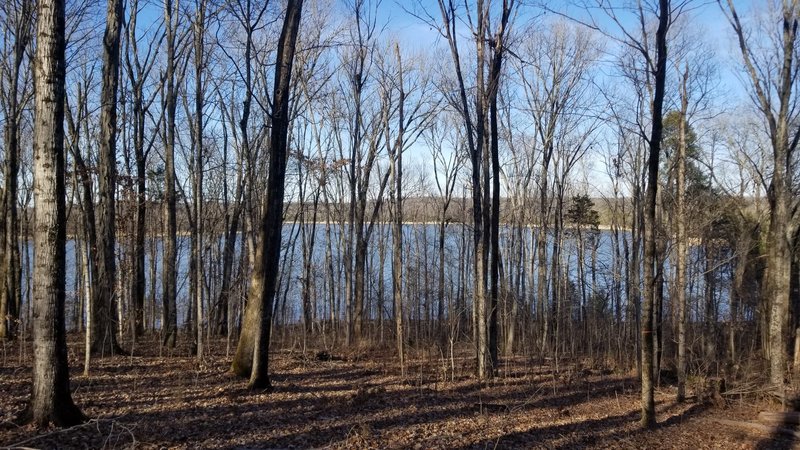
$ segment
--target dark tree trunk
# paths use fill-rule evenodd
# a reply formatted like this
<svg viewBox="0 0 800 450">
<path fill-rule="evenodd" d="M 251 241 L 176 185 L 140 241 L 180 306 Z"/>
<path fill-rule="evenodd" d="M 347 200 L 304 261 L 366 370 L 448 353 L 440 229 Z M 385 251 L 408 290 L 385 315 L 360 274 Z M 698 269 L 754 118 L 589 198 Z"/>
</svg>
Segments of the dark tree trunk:
<svg viewBox="0 0 800 450">
<path fill-rule="evenodd" d="M 396 345 L 401 371 L 401 376 L 405 376 L 405 356 L 404 351 L 405 341 L 403 317 L 404 310 L 403 305 L 403 200 L 402 192 L 403 182 L 403 163 L 402 156 L 403 150 L 404 112 L 405 93 L 402 76 L 403 71 L 399 46 L 395 47 L 399 67 L 401 96 L 399 106 L 399 126 L 398 141 L 395 147 L 391 168 L 393 176 L 393 192 L 392 199 L 394 214 L 392 233 L 392 272 L 393 312 L 395 325 Z M 381 277 L 383 268 L 381 267 Z"/>
<path fill-rule="evenodd" d="M 505 3 L 498 36 L 494 43 L 493 53 L 489 76 L 488 97 L 489 105 L 489 137 L 492 168 L 492 188 L 490 232 L 491 264 L 490 276 L 491 280 L 489 311 L 488 338 L 490 369 L 493 375 L 498 365 L 498 303 L 500 283 L 500 270 L 501 258 L 499 244 L 500 198 L 500 171 L 497 99 L 501 74 L 504 48 L 503 33 L 508 22 L 510 11 Z"/>
<path fill-rule="evenodd" d="M 203 84 L 203 76 L 206 62 L 205 52 L 206 0 L 196 0 L 196 6 L 194 28 L 195 96 L 194 112 L 195 118 L 194 139 L 195 149 L 193 162 L 195 171 L 193 191 L 194 201 L 193 210 L 194 220 L 192 246 L 192 259 L 194 263 L 193 279 L 194 283 L 194 310 L 195 314 L 194 327 L 194 349 L 198 360 L 202 360 L 204 352 L 203 340 L 204 332 L 204 317 L 203 312 L 205 277 L 203 258 L 203 238 L 204 228 L 203 205 L 204 137 L 204 124 L 203 113 L 205 101 L 205 88 Z"/>
<path fill-rule="evenodd" d="M 125 65 L 131 89 L 131 113 L 135 167 L 136 172 L 135 187 L 136 204 L 135 209 L 133 247 L 131 251 L 131 261 L 132 273 L 129 289 L 132 311 L 130 324 L 134 340 L 144 333 L 146 319 L 145 314 L 145 297 L 146 293 L 145 260 L 146 216 L 147 202 L 146 198 L 147 156 L 150 150 L 145 148 L 146 141 L 145 134 L 147 115 L 150 105 L 155 98 L 145 99 L 144 88 L 148 75 L 152 69 L 156 60 L 156 52 L 148 53 L 144 60 L 140 60 L 137 35 L 137 18 L 139 10 L 139 0 L 132 0 L 130 4 L 130 15 L 127 28 L 129 32 L 127 38 L 128 53 L 126 54 Z M 152 147 L 152 139 L 148 142 Z"/>
<path fill-rule="evenodd" d="M 0 192 L 0 212 L 3 216 L 0 220 L 0 247 L 2 251 L 0 258 L 0 339 L 11 339 L 15 337 L 21 299 L 21 270 L 19 246 L 19 224 L 17 204 L 20 148 L 19 143 L 19 130 L 22 111 L 19 102 L 19 78 L 24 56 L 30 42 L 33 11 L 33 1 L 24 0 L 18 5 L 19 9 L 13 23 L 15 39 L 13 46 L 12 61 L 8 73 L 8 82 L 4 108 L 5 119 L 4 136 L 6 154 L 5 158 L 4 187 Z"/>
<path fill-rule="evenodd" d="M 657 246 L 657 197 L 659 162 L 663 129 L 663 106 L 665 91 L 667 52 L 666 42 L 670 16 L 670 0 L 660 0 L 658 13 L 659 23 L 656 33 L 656 44 L 655 67 L 651 67 L 655 82 L 652 109 L 652 126 L 649 141 L 649 153 L 647 169 L 647 183 L 645 199 L 644 256 L 644 299 L 642 313 L 642 369 L 641 373 L 642 389 L 641 405 L 642 409 L 641 425 L 648 428 L 652 427 L 656 424 L 653 376 L 655 364 L 654 348 L 655 316 L 654 311 L 658 287 L 656 283 L 660 281 L 657 265 L 659 258 Z"/>
<path fill-rule="evenodd" d="M 92 352 L 96 354 L 109 355 L 120 352 L 116 334 L 115 304 L 117 299 L 116 284 L 116 230 L 115 218 L 117 111 L 117 92 L 119 81 L 119 65 L 120 31 L 122 24 L 123 6 L 121 0 L 108 0 L 107 6 L 106 27 L 103 42 L 103 58 L 98 171 L 97 233 L 97 249 L 93 254 L 96 259 L 97 272 L 95 273 L 92 303 Z"/>
<path fill-rule="evenodd" d="M 134 146 L 136 165 L 136 202 L 133 259 L 133 273 L 131 290 L 132 302 L 134 310 L 132 327 L 134 337 L 140 337 L 144 332 L 144 305 L 146 281 L 145 276 L 145 248 L 146 226 L 146 155 L 144 149 L 144 135 L 145 113 L 141 105 L 141 92 L 139 92 L 138 101 L 134 103 L 134 111 L 135 131 Z"/>
<path fill-rule="evenodd" d="M 166 84 L 164 93 L 166 120 L 166 139 L 164 151 L 165 167 L 165 175 L 164 208 L 163 212 L 166 229 L 163 240 L 162 271 L 163 323 L 162 321 L 163 344 L 175 348 L 177 341 L 177 304 L 176 300 L 177 292 L 177 231 L 175 174 L 175 129 L 177 92 L 175 86 L 176 44 L 177 18 L 173 9 L 173 0 L 165 0 L 164 17 L 166 28 L 166 69 L 165 80 Z"/>
</svg>

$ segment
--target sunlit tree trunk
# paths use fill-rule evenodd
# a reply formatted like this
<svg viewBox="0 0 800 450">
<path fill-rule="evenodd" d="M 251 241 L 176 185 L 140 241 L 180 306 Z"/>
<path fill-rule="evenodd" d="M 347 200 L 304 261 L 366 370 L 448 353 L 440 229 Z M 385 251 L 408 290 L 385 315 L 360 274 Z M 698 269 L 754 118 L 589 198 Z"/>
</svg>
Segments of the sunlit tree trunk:
<svg viewBox="0 0 800 450">
<path fill-rule="evenodd" d="M 736 35 L 749 83 L 754 93 L 752 97 L 764 119 L 772 148 L 772 176 L 768 179 L 769 227 L 767 233 L 766 278 L 764 288 L 765 297 L 769 300 L 769 338 L 770 382 L 782 397 L 784 393 L 784 377 L 786 373 L 790 282 L 791 274 L 792 238 L 799 225 L 797 220 L 800 204 L 792 192 L 796 171 L 792 162 L 800 137 L 800 132 L 793 125 L 796 119 L 796 114 L 794 89 L 796 85 L 796 47 L 799 4 L 795 1 L 784 1 L 778 11 L 781 32 L 775 34 L 775 47 L 766 50 L 760 45 L 751 45 L 749 34 L 742 26 L 732 0 L 728 0 L 725 13 Z M 760 51 L 775 51 L 765 58 L 755 58 Z"/>
<path fill-rule="evenodd" d="M 243 330 L 231 370 L 241 376 L 250 376 L 249 386 L 253 389 L 271 388 L 268 372 L 269 343 L 272 320 L 273 304 L 276 292 L 282 233 L 283 207 L 288 144 L 290 83 L 303 0 L 289 0 L 279 41 L 276 59 L 273 97 L 272 128 L 270 139 L 270 163 L 267 186 L 266 205 L 260 224 L 260 243 L 256 251 L 256 264 L 253 269 L 248 303 L 243 326 L 255 329 L 249 334 L 253 339 L 248 343 Z"/>
<path fill-rule="evenodd" d="M 65 97 L 65 115 L 71 141 L 70 148 L 80 180 L 80 198 L 82 234 L 83 240 L 82 244 L 84 269 L 83 273 L 85 285 L 85 342 L 86 352 L 84 362 L 84 373 L 88 374 L 91 357 L 91 348 L 93 340 L 92 311 L 92 302 L 95 297 L 94 291 L 96 288 L 93 282 L 94 276 L 97 270 L 97 258 L 93 255 L 97 252 L 95 210 L 92 177 L 80 151 L 81 129 L 82 127 L 84 137 L 89 135 L 87 122 L 88 108 L 87 92 L 89 91 L 89 80 L 85 78 L 77 90 L 76 111 L 74 115 L 68 106 L 69 97 Z"/>
<path fill-rule="evenodd" d="M 393 306 L 396 340 L 396 346 L 401 372 L 401 376 L 405 376 L 405 363 L 404 346 L 405 340 L 403 318 L 403 201 L 402 193 L 403 173 L 402 159 L 403 149 L 402 139 L 404 122 L 403 108 L 404 104 L 404 96 L 402 75 L 403 73 L 399 45 L 395 49 L 399 65 L 401 96 L 399 105 L 400 111 L 400 130 L 398 131 L 400 140 L 395 147 L 393 157 L 391 161 L 391 167 L 393 186 L 392 204 L 394 212 L 392 234 L 392 274 Z"/>
<path fill-rule="evenodd" d="M 33 381 L 31 398 L 22 418 L 43 427 L 51 423 L 63 427 L 75 425 L 84 421 L 85 417 L 72 401 L 70 388 L 64 315 L 65 293 L 65 251 L 66 239 L 64 141 L 65 51 L 65 8 L 62 0 L 39 0 L 37 4 L 37 40 L 35 62 L 34 186 L 35 216 L 34 233 L 35 261 L 33 271 Z"/>
<path fill-rule="evenodd" d="M 678 379 L 677 394 L 677 402 L 683 402 L 686 397 L 685 387 L 686 383 L 686 327 L 687 323 L 686 286 L 686 261 L 687 253 L 686 230 L 686 209 L 685 205 L 686 191 L 685 177 L 686 173 L 686 155 L 687 137 L 686 114 L 688 106 L 688 99 L 686 93 L 688 74 L 688 65 L 683 74 L 681 88 L 681 116 L 679 126 L 679 136 L 677 160 L 676 191 L 676 215 L 675 219 L 676 233 L 676 284 L 675 288 L 678 311 L 677 362 L 677 375 Z"/>
</svg>

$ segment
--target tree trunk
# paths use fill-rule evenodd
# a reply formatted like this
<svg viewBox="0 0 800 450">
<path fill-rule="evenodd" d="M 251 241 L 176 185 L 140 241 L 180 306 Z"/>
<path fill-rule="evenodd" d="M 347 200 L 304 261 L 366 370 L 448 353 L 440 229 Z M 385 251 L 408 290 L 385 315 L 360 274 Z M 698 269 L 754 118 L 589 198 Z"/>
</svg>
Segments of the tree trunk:
<svg viewBox="0 0 800 450">
<path fill-rule="evenodd" d="M 688 106 L 688 100 L 686 91 L 688 75 L 688 65 L 683 74 L 681 89 L 681 114 L 679 126 L 679 139 L 677 160 L 676 193 L 676 215 L 675 219 L 676 229 L 676 285 L 675 290 L 678 309 L 677 364 L 677 375 L 678 379 L 677 394 L 677 402 L 685 402 L 686 394 L 685 390 L 686 382 L 686 312 L 686 259 L 687 255 L 685 198 L 686 190 L 685 182 L 686 168 L 686 156 L 687 134 L 686 114 Z"/>
<path fill-rule="evenodd" d="M 537 270 L 536 293 L 536 309 L 538 328 L 540 335 L 540 345 L 539 350 L 543 357 L 547 352 L 549 313 L 549 307 L 550 303 L 547 299 L 547 216 L 548 209 L 547 204 L 547 167 L 543 166 L 541 174 L 540 201 L 540 209 L 539 222 L 536 233 L 536 264 Z"/>
<path fill-rule="evenodd" d="M 761 67 L 757 68 L 753 61 L 754 55 L 732 1 L 727 0 L 728 19 L 736 33 L 746 72 L 755 94 L 753 98 L 767 125 L 771 143 L 773 169 L 767 193 L 770 212 L 770 221 L 767 236 L 768 247 L 766 258 L 767 272 L 764 287 L 765 298 L 770 302 L 768 333 L 768 344 L 770 364 L 770 382 L 782 398 L 784 391 L 784 378 L 786 371 L 791 260 L 791 243 L 796 223 L 798 205 L 791 191 L 794 180 L 793 154 L 796 150 L 799 136 L 792 125 L 795 119 L 793 106 L 796 71 L 795 51 L 798 25 L 798 2 L 783 2 L 781 12 L 780 42 L 774 55 L 769 55 L 770 61 L 776 61 L 775 66 L 769 66 L 767 72 Z"/>
<path fill-rule="evenodd" d="M 165 190 L 164 195 L 164 207 L 163 211 L 166 230 L 163 237 L 162 254 L 162 274 L 163 318 L 162 326 L 163 338 L 162 344 L 174 348 L 177 342 L 177 239 L 175 151 L 175 129 L 177 92 L 175 86 L 176 46 L 175 40 L 178 20 L 173 9 L 173 0 L 165 0 L 164 7 L 164 19 L 166 27 L 166 72 L 165 76 L 166 84 L 164 92 L 166 120 L 166 141 L 164 145 L 165 174 L 164 179 Z"/>
<path fill-rule="evenodd" d="M 219 293 L 217 299 L 216 304 L 220 311 L 217 322 L 217 333 L 230 333 L 229 323 L 231 319 L 229 315 L 231 299 L 231 280 L 237 236 L 240 230 L 240 219 L 243 208 L 244 183 L 243 174 L 243 152 L 240 150 L 237 160 L 237 175 L 236 188 L 234 196 L 234 206 L 226 209 L 226 229 L 222 257 L 222 270 Z M 250 114 L 246 110 L 242 112 L 243 122 L 242 139 L 243 145 L 247 145 L 246 133 L 247 123 L 246 118 Z M 227 133 L 224 133 L 224 146 L 227 156 Z M 245 253 L 245 241 L 243 238 L 241 252 Z"/>
<path fill-rule="evenodd" d="M 272 127 L 270 142 L 270 163 L 267 186 L 266 207 L 262 214 L 260 232 L 260 243 L 256 251 L 256 263 L 253 269 L 245 322 L 232 369 L 236 373 L 241 376 L 250 375 L 249 387 L 253 389 L 267 389 L 271 387 L 268 372 L 269 343 L 272 318 L 273 303 L 276 291 L 282 232 L 284 189 L 286 170 L 289 123 L 289 102 L 291 74 L 303 0 L 289 0 L 276 54 L 275 81 L 273 96 Z M 251 340 L 245 336 L 253 336 Z"/>
<path fill-rule="evenodd" d="M 43 428 L 51 422 L 58 426 L 72 426 L 84 421 L 85 417 L 71 400 L 64 315 L 65 293 L 65 245 L 66 241 L 64 141 L 65 49 L 65 9 L 63 0 L 39 0 L 37 4 L 37 42 L 35 58 L 36 75 L 35 81 L 34 176 L 34 200 L 36 209 L 34 232 L 35 261 L 33 271 L 34 286 L 33 299 L 33 334 L 34 340 L 32 392 L 30 402 L 22 418 Z"/>
<path fill-rule="evenodd" d="M 203 344 L 203 312 L 205 277 L 203 261 L 203 197 L 204 144 L 203 135 L 204 127 L 203 114 L 205 95 L 203 83 L 203 72 L 205 68 L 205 40 L 206 0 L 197 0 L 196 5 L 196 14 L 194 26 L 195 89 L 195 138 L 194 167 L 195 171 L 194 188 L 194 217 L 193 258 L 195 265 L 195 284 L 194 293 L 196 333 L 194 337 L 197 360 L 202 360 L 204 351 Z"/>
<path fill-rule="evenodd" d="M 20 157 L 19 130 L 22 112 L 19 103 L 19 77 L 23 60 L 30 41 L 33 3 L 28 0 L 23 0 L 19 5 L 17 16 L 13 25 L 15 38 L 13 48 L 12 65 L 8 73 L 7 97 L 8 103 L 5 108 L 5 117 L 4 138 L 6 155 L 5 160 L 4 189 L 0 190 L 0 198 L 3 202 L 0 207 L 3 217 L 0 221 L 0 244 L 3 250 L 0 260 L 0 339 L 13 339 L 16 335 L 16 328 L 19 318 L 19 308 L 21 304 L 21 270 L 19 245 L 18 192 L 19 158 Z"/>
<path fill-rule="evenodd" d="M 133 309 L 131 326 L 134 339 L 142 335 L 145 329 L 145 300 L 146 288 L 145 265 L 146 211 L 147 207 L 146 190 L 146 177 L 147 152 L 145 148 L 145 133 L 147 114 L 147 108 L 144 97 L 144 84 L 146 80 L 146 75 L 156 58 L 146 60 L 143 68 L 139 61 L 137 48 L 136 23 L 139 9 L 138 0 L 133 0 L 130 5 L 130 14 L 128 28 L 128 47 L 133 49 L 134 65 L 127 57 L 127 72 L 131 86 L 132 106 L 131 119 L 133 123 L 133 141 L 136 176 L 135 184 L 136 188 L 136 201 L 134 225 L 133 247 L 131 253 L 133 275 L 131 277 L 129 290 Z"/>
<path fill-rule="evenodd" d="M 144 334 L 145 315 L 144 311 L 145 291 L 146 282 L 145 273 L 146 203 L 146 155 L 144 150 L 145 112 L 142 107 L 141 92 L 134 96 L 134 117 L 135 125 L 134 150 L 136 163 L 136 201 L 133 257 L 133 272 L 131 288 L 132 304 L 134 309 L 132 326 L 134 339 Z"/>
<path fill-rule="evenodd" d="M 659 279 L 657 271 L 657 263 L 659 259 L 656 242 L 657 236 L 657 197 L 659 162 L 663 129 L 662 117 L 665 88 L 667 53 L 666 39 L 669 26 L 670 10 L 670 0 L 659 0 L 658 20 L 659 24 L 656 33 L 656 54 L 654 72 L 655 86 L 652 107 L 652 126 L 649 141 L 649 154 L 647 168 L 647 178 L 644 238 L 644 288 L 645 292 L 642 313 L 642 364 L 641 379 L 642 385 L 641 406 L 642 410 L 641 425 L 647 428 L 653 427 L 656 423 L 653 378 L 653 371 L 655 366 L 653 339 L 655 324 L 654 309 L 658 287 L 656 284 Z"/>
<path fill-rule="evenodd" d="M 490 276 L 491 280 L 490 295 L 488 332 L 489 358 L 492 376 L 498 365 L 498 302 L 500 287 L 500 266 L 501 262 L 499 234 L 500 208 L 500 174 L 499 141 L 497 110 L 497 98 L 501 74 L 503 53 L 502 31 L 500 37 L 495 43 L 490 71 L 489 88 L 489 102 L 490 148 L 492 167 L 492 190 L 490 231 L 491 263 Z M 507 19 L 505 9 L 504 14 L 500 27 L 501 30 L 505 27 Z"/>
<path fill-rule="evenodd" d="M 94 354 L 109 355 L 120 352 L 116 334 L 115 306 L 117 299 L 116 279 L 117 275 L 115 254 L 116 248 L 115 208 L 116 180 L 117 98 L 117 90 L 119 82 L 119 63 L 120 31 L 122 23 L 123 7 L 121 0 L 108 0 L 105 33 L 103 41 L 103 75 L 101 99 L 98 174 L 97 231 L 97 250 L 93 253 L 96 259 L 97 272 L 94 273 L 93 308 L 92 350 Z"/>
<path fill-rule="evenodd" d="M 363 234 L 363 230 L 364 224 L 362 215 L 357 214 L 355 237 L 356 241 L 353 268 L 353 276 L 354 280 L 353 289 L 353 299 L 352 310 L 353 329 L 352 338 L 356 344 L 363 338 L 365 276 L 367 252 L 367 241 Z"/>
<path fill-rule="evenodd" d="M 97 252 L 95 209 L 93 195 L 92 178 L 88 168 L 80 152 L 79 144 L 80 136 L 80 121 L 83 121 L 84 134 L 88 136 L 88 127 L 86 119 L 87 107 L 86 93 L 89 87 L 85 85 L 78 89 L 77 102 L 77 123 L 70 110 L 66 106 L 67 100 L 65 96 L 65 103 L 66 117 L 72 143 L 71 148 L 76 167 L 80 177 L 81 189 L 81 199 L 80 203 L 82 211 L 81 221 L 83 240 L 82 248 L 85 252 L 83 256 L 83 262 L 85 266 L 83 273 L 85 285 L 85 302 L 86 322 L 85 327 L 86 353 L 84 363 L 84 373 L 88 374 L 91 357 L 91 350 L 94 332 L 92 306 L 96 294 L 92 291 L 97 289 L 93 282 L 97 268 L 97 258 L 93 255 Z"/>
<path fill-rule="evenodd" d="M 394 209 L 394 217 L 392 233 L 392 270 L 393 306 L 396 340 L 396 345 L 401 372 L 401 376 L 405 376 L 404 342 L 403 307 L 403 231 L 402 188 L 402 146 L 398 146 L 395 150 L 395 154 L 392 160 L 392 170 L 394 185 L 392 200 Z M 399 49 L 397 55 L 399 60 Z M 402 109 L 402 101 L 400 104 Z M 402 79 L 400 85 L 402 86 Z"/>
</svg>

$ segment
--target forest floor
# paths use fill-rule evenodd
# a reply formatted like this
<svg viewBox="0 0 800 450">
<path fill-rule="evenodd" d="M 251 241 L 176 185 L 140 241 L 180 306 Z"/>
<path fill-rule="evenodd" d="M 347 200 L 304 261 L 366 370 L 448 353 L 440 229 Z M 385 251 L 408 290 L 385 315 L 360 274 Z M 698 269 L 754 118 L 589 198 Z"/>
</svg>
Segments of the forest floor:
<svg viewBox="0 0 800 450">
<path fill-rule="evenodd" d="M 25 407 L 30 388 L 30 350 L 13 343 L 5 345 L 0 361 L 0 448 L 220 448 L 241 449 L 264 448 L 409 448 L 413 449 L 602 448 L 800 448 L 799 444 L 778 436 L 720 423 L 715 420 L 754 421 L 759 410 L 777 408 L 752 397 L 728 398 L 725 405 L 703 404 L 693 400 L 677 405 L 674 386 L 663 386 L 656 391 L 658 427 L 646 432 L 638 427 L 640 392 L 635 373 L 623 374 L 609 370 L 568 367 L 558 371 L 522 357 L 503 360 L 498 377 L 482 385 L 470 376 L 472 358 L 465 356 L 452 362 L 427 352 L 411 353 L 405 377 L 401 377 L 391 350 L 355 352 L 319 356 L 316 351 L 275 350 L 271 365 L 273 392 L 249 392 L 245 380 L 230 376 L 224 343 L 214 343 L 211 355 L 202 363 L 173 349 L 174 355 L 160 355 L 155 340 L 134 350 L 134 356 L 116 356 L 93 360 L 89 377 L 82 376 L 82 353 L 76 336 L 69 349 L 73 399 L 92 420 L 75 428 L 38 430 L 30 426 L 13 426 L 14 416 Z"/>
</svg>

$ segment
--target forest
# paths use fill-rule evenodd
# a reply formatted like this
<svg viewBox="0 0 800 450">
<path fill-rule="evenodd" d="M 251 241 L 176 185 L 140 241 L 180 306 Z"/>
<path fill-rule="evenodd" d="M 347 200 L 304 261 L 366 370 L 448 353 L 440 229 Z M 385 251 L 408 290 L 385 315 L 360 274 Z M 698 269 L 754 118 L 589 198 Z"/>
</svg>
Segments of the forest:
<svg viewBox="0 0 800 450">
<path fill-rule="evenodd" d="M 4 0 L 0 13 L 0 448 L 787 448 L 800 444 L 800 39 L 800 0 L 401 0 Z"/>
</svg>

